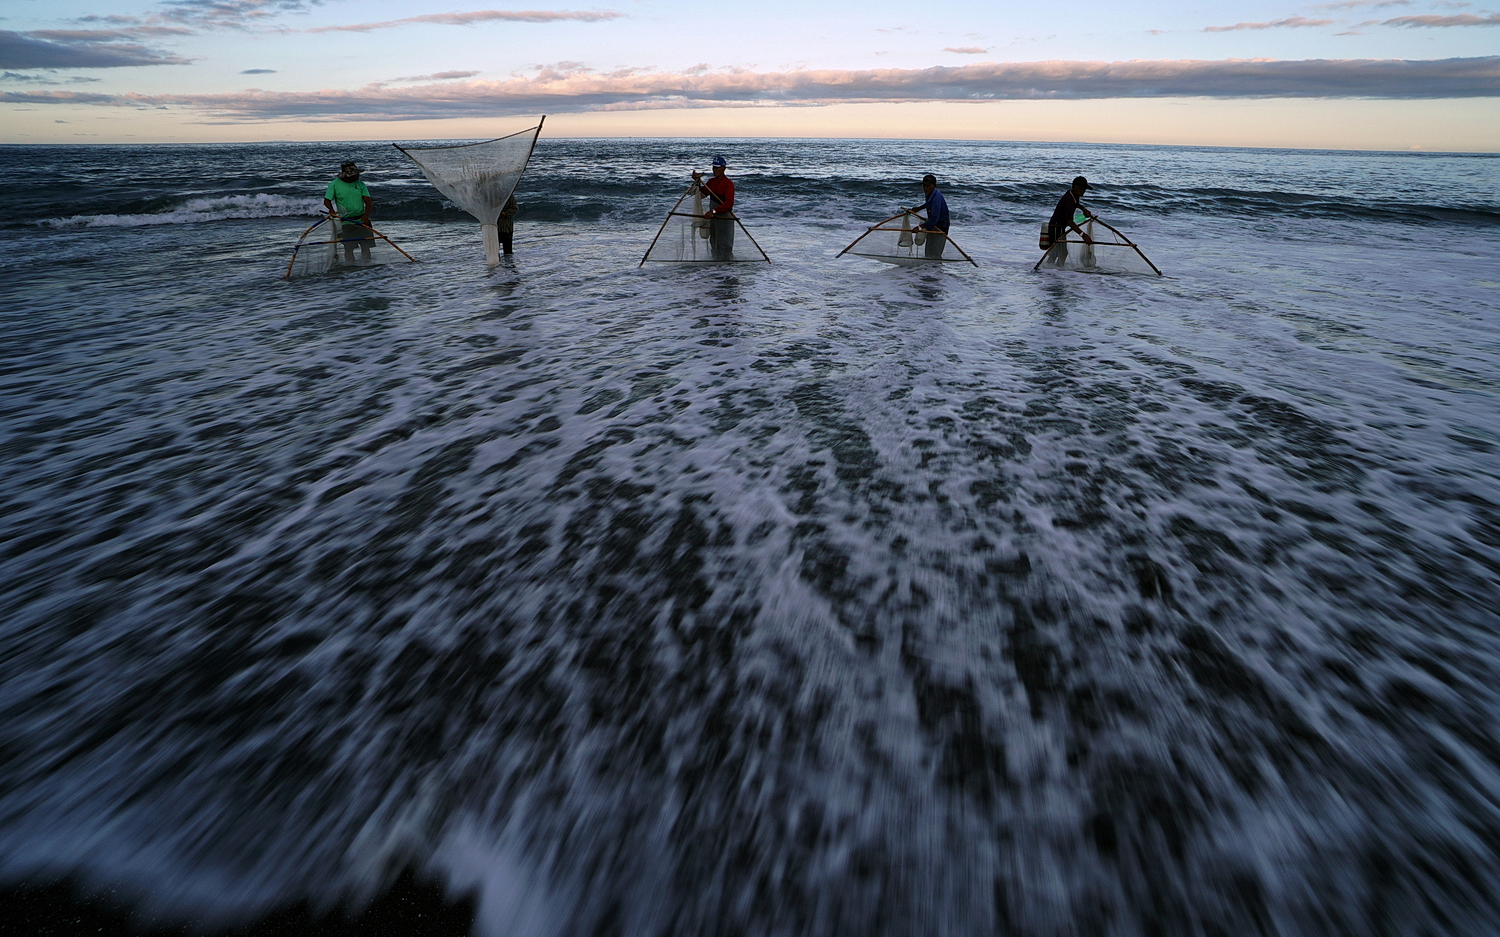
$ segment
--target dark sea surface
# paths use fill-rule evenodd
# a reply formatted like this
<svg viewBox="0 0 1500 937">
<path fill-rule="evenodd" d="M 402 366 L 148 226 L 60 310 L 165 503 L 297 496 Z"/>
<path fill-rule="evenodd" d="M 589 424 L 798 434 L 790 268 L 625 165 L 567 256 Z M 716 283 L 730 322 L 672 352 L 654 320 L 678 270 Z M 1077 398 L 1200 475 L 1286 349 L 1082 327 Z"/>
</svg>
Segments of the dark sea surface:
<svg viewBox="0 0 1500 937">
<path fill-rule="evenodd" d="M 443 200 L 394 148 L 373 144 L 0 148 L 0 727 L 0 885 L 66 883 L 157 923 L 231 927 L 288 906 L 359 908 L 408 871 L 473 900 L 476 935 L 1166 936 L 1171 935 L 1486 935 L 1500 924 L 1500 156 L 868 141 L 543 141 L 521 185 L 516 256 L 486 269 L 477 224 Z M 381 229 L 422 261 L 285 281 L 280 273 L 341 160 L 365 165 Z M 636 266 L 670 205 L 716 152 L 728 157 L 742 218 L 773 264 Z M 1167 279 L 1033 270 L 1038 226 L 1076 173 L 1097 185 L 1089 204 L 1142 245 Z M 922 198 L 916 180 L 931 170 L 950 200 L 954 238 L 980 265 L 909 269 L 835 255 L 868 225 Z"/>
</svg>

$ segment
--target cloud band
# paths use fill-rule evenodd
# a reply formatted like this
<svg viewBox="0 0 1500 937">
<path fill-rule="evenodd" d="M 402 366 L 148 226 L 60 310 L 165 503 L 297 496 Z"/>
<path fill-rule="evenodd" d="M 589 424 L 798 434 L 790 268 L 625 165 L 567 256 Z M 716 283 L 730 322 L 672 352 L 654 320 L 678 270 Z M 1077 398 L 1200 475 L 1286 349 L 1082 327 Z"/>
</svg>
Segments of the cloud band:
<svg viewBox="0 0 1500 937">
<path fill-rule="evenodd" d="M 175 64 L 187 64 L 188 60 L 179 56 L 119 39 L 134 38 L 131 31 L 107 30 L 48 31 L 29 33 L 0 30 L 0 68 L 101 68 Z"/>
<path fill-rule="evenodd" d="M 1228 26 L 1212 26 L 1204 28 L 1203 32 L 1223 32 L 1249 30 L 1262 30 L 1276 28 L 1302 28 L 1332 25 L 1336 21 L 1329 19 L 1309 19 L 1298 15 L 1286 18 L 1264 22 L 1243 22 Z"/>
<path fill-rule="evenodd" d="M 612 11 L 514 11 L 485 10 L 479 11 L 421 15 L 390 21 L 309 28 L 306 33 L 319 33 L 343 31 L 362 32 L 418 24 L 459 25 L 473 25 L 477 23 L 496 21 L 538 23 L 562 21 L 596 22 L 620 18 L 626 14 Z"/>
<path fill-rule="evenodd" d="M 1500 13 L 1482 16 L 1473 14 L 1444 15 L 1413 15 L 1394 18 L 1382 21 L 1380 25 L 1414 28 L 1433 28 L 1487 26 L 1500 26 Z"/>
<path fill-rule="evenodd" d="M 323 121 L 436 119 L 522 113 L 779 104 L 810 105 L 850 102 L 1033 100 L 1182 97 L 1245 98 L 1323 98 L 1356 97 L 1398 99 L 1500 97 L 1500 56 L 1433 60 L 1267 60 L 995 63 L 921 69 L 819 70 L 760 73 L 739 70 L 677 75 L 633 70 L 605 74 L 582 69 L 541 69 L 535 76 L 399 88 L 374 85 L 352 91 L 280 92 L 252 91 L 230 94 L 92 95 L 63 92 L 4 92 L 0 101 L 31 104 L 90 104 L 135 107 L 184 107 L 225 121 L 298 120 Z"/>
</svg>

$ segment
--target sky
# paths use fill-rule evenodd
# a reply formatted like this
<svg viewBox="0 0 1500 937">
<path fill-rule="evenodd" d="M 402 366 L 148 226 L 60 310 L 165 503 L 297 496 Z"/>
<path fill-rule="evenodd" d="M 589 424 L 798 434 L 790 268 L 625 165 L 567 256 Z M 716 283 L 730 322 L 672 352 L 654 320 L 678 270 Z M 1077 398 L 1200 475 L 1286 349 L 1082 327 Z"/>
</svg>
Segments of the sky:
<svg viewBox="0 0 1500 937">
<path fill-rule="evenodd" d="M 474 139 L 510 133 L 547 114 L 547 136 L 838 137 L 955 139 L 1500 152 L 1500 11 L 1465 0 L 1219 0 L 1075 1 L 1065 4 L 858 0 L 684 3 L 677 0 L 564 0 L 497 7 L 470 0 L 6 0 L 0 14 L 0 143 Z"/>
</svg>

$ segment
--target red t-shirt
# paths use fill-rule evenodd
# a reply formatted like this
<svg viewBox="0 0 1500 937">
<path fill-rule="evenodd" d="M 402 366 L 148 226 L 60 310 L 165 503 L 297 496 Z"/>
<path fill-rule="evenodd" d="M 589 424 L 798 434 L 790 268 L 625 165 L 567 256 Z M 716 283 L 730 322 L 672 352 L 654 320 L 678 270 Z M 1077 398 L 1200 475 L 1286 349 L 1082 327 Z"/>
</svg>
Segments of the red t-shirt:
<svg viewBox="0 0 1500 937">
<path fill-rule="evenodd" d="M 704 181 L 703 185 L 717 200 L 708 210 L 707 214 L 728 213 L 732 210 L 734 199 L 734 183 L 726 176 L 714 176 Z"/>
</svg>

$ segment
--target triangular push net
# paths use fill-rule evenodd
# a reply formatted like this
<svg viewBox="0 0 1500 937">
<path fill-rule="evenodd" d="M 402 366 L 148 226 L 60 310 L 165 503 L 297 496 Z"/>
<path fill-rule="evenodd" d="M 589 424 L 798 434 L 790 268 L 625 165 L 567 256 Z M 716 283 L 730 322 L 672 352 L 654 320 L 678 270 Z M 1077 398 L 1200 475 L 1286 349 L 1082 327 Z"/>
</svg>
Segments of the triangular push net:
<svg viewBox="0 0 1500 937">
<path fill-rule="evenodd" d="M 1131 240 L 1115 228 L 1095 217 L 1082 222 L 1080 226 L 1089 236 L 1093 243 L 1087 243 L 1074 231 L 1066 228 L 1064 239 L 1052 242 L 1033 269 L 1046 268 L 1113 274 L 1127 273 L 1162 276 L 1161 272 Z M 1049 229 L 1045 224 L 1042 229 L 1044 239 Z"/>
<path fill-rule="evenodd" d="M 453 203 L 476 218 L 482 224 L 487 260 L 492 265 L 499 263 L 498 219 L 502 209 L 514 190 L 527 165 L 544 121 L 545 117 L 535 126 L 504 137 L 478 143 L 446 146 L 394 146 L 415 162 L 428 181 Z"/>
<path fill-rule="evenodd" d="M 874 225 L 836 256 L 848 254 L 904 266 L 916 266 L 946 262 L 967 262 L 978 266 L 953 240 L 950 233 L 936 237 L 933 232 L 917 230 L 912 223 L 914 217 L 920 224 L 921 217 L 904 211 Z"/>
<path fill-rule="evenodd" d="M 736 216 L 719 221 L 719 233 L 715 234 L 714 223 L 705 213 L 706 191 L 697 183 L 693 183 L 673 206 L 639 265 L 651 262 L 690 263 L 769 262 L 769 258 Z"/>
<path fill-rule="evenodd" d="M 284 275 L 285 279 L 323 274 L 338 270 L 391 263 L 415 262 L 412 257 L 376 229 L 355 225 L 346 225 L 337 219 L 325 217 L 307 229 L 294 248 Z"/>
</svg>

